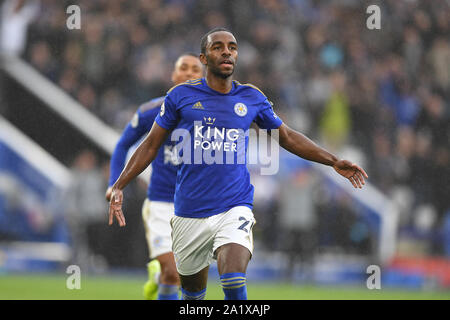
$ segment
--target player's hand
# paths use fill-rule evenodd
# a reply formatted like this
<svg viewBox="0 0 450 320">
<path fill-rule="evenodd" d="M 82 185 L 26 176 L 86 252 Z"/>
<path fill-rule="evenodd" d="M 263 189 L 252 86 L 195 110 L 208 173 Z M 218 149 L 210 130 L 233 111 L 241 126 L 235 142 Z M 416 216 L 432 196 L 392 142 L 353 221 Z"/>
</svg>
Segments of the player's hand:
<svg viewBox="0 0 450 320">
<path fill-rule="evenodd" d="M 355 188 L 361 188 L 365 183 L 364 177 L 368 178 L 367 173 L 360 167 L 347 160 L 339 160 L 334 164 L 333 168 L 341 175 L 349 180 Z"/>
<path fill-rule="evenodd" d="M 123 193 L 122 190 L 118 189 L 112 189 L 111 198 L 109 208 L 109 225 L 113 224 L 114 217 L 116 219 L 119 224 L 120 228 L 126 225 L 124 216 L 122 210 L 123 197 Z"/>
<path fill-rule="evenodd" d="M 111 198 L 112 191 L 112 187 L 108 187 L 107 191 L 106 189 L 105 197 L 108 202 L 110 202 Z"/>
</svg>

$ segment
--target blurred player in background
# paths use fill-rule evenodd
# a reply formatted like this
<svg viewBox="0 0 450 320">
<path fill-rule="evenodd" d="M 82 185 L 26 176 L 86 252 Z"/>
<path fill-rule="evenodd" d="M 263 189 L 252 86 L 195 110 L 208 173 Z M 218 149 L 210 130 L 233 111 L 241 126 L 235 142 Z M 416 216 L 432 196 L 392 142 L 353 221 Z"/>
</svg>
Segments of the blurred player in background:
<svg viewBox="0 0 450 320">
<path fill-rule="evenodd" d="M 171 228 L 169 224 L 170 220 L 174 214 L 174 196 L 178 161 L 173 149 L 174 145 L 170 140 L 166 140 L 162 146 L 155 160 L 152 164 L 152 173 L 147 193 L 147 198 L 143 205 L 142 214 L 151 261 L 147 264 L 149 279 L 144 286 L 144 297 L 149 300 L 169 300 L 178 299 L 178 295 L 180 282 L 176 268 L 172 251 Z M 110 201 L 112 186 L 124 168 L 128 151 L 134 145 L 145 135 L 149 132 L 164 100 L 164 96 L 152 100 L 140 106 L 132 119 L 123 132 L 115 148 L 111 158 L 109 186 L 106 193 L 106 199 Z M 184 54 L 177 59 L 171 79 L 175 85 L 179 84 L 191 79 L 201 78 L 203 74 L 203 67 L 197 56 L 193 54 Z"/>
<path fill-rule="evenodd" d="M 200 300 L 205 298 L 210 263 L 216 258 L 225 300 L 247 300 L 246 270 L 253 251 L 252 227 L 256 223 L 252 212 L 253 189 L 246 163 L 246 154 L 248 139 L 245 134 L 254 121 L 260 128 L 269 130 L 278 129 L 279 143 L 285 149 L 302 158 L 333 167 L 335 171 L 349 180 L 355 188 L 362 188 L 366 174 L 363 169 L 347 160 L 342 160 L 318 146 L 302 134 L 291 129 L 275 114 L 267 97 L 255 85 L 241 84 L 232 78 L 238 54 L 237 42 L 233 34 L 226 29 L 218 28 L 209 32 L 202 38 L 200 60 L 206 67 L 206 77 L 181 84 L 168 91 L 161 109 L 149 134 L 137 149 L 113 186 L 109 212 L 109 225 L 116 219 L 120 226 L 125 226 L 125 219 L 122 212 L 123 188 L 156 158 L 159 148 L 173 129 L 190 133 L 191 140 L 183 136 L 183 162 L 179 165 L 175 197 L 175 216 L 171 219 L 173 250 L 181 283 L 182 298 L 186 300 Z M 206 161 L 211 155 L 214 141 L 215 162 Z M 196 158 L 197 150 L 201 156 Z"/>
</svg>

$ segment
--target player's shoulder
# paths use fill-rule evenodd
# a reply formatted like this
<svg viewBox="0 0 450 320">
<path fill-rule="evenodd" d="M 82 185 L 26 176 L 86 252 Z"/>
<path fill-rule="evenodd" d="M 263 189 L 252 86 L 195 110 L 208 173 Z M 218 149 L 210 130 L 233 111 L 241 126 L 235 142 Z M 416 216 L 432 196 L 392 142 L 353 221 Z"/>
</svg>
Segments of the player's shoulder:
<svg viewBox="0 0 450 320">
<path fill-rule="evenodd" d="M 261 89 L 260 89 L 256 86 L 250 83 L 240 83 L 239 81 L 235 80 L 233 80 L 233 81 L 238 88 L 240 90 L 244 91 L 249 94 L 253 95 L 254 97 L 258 97 L 262 99 L 267 99 L 267 97 Z"/>
<path fill-rule="evenodd" d="M 196 86 L 202 85 L 202 78 L 197 78 L 199 79 L 188 80 L 182 83 L 176 85 L 169 89 L 167 92 L 168 95 L 172 95 L 184 92 L 187 90 Z"/>
<path fill-rule="evenodd" d="M 150 111 L 159 110 L 159 109 L 161 105 L 164 101 L 164 96 L 162 96 L 153 99 L 139 106 L 138 111 L 139 113 L 144 114 Z"/>
</svg>

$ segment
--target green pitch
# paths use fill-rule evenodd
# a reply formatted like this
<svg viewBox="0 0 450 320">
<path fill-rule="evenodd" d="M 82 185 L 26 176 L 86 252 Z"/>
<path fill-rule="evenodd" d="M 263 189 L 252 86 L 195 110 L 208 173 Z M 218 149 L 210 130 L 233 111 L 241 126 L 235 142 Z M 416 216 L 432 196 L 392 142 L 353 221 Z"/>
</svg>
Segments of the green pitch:
<svg viewBox="0 0 450 320">
<path fill-rule="evenodd" d="M 100 300 L 139 300 L 143 299 L 142 292 L 142 286 L 146 280 L 145 276 L 140 277 L 136 276 L 127 277 L 114 275 L 102 277 L 92 276 L 81 277 L 81 289 L 70 290 L 66 288 L 66 280 L 68 275 L 62 274 L 57 275 L 39 274 L 20 275 L 10 274 L 0 274 L 0 299 L 47 300 L 69 300 L 78 299 L 89 300 L 93 299 Z M 277 300 L 331 300 L 338 299 L 349 300 L 393 299 L 397 300 L 416 299 L 440 299 L 450 300 L 450 291 L 432 291 L 396 290 L 384 288 L 380 290 L 369 290 L 365 288 L 310 286 L 276 283 L 255 283 L 249 280 L 248 285 L 248 299 Z M 209 279 L 206 299 L 212 299 L 223 300 L 223 294 L 217 279 Z"/>
</svg>

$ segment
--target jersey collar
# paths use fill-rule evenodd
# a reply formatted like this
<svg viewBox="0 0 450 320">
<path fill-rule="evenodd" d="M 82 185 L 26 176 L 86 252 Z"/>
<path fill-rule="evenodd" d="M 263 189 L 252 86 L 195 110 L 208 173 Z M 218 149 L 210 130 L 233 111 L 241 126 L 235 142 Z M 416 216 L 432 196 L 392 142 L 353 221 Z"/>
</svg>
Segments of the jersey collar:
<svg viewBox="0 0 450 320">
<path fill-rule="evenodd" d="M 206 89 L 213 93 L 217 95 L 227 96 L 228 95 L 232 94 L 235 90 L 237 86 L 235 82 L 236 81 L 232 81 L 232 88 L 229 93 L 225 93 L 227 94 L 219 92 L 209 87 L 206 81 L 206 78 L 202 77 L 204 78 L 201 78 L 202 83 Z"/>
</svg>

